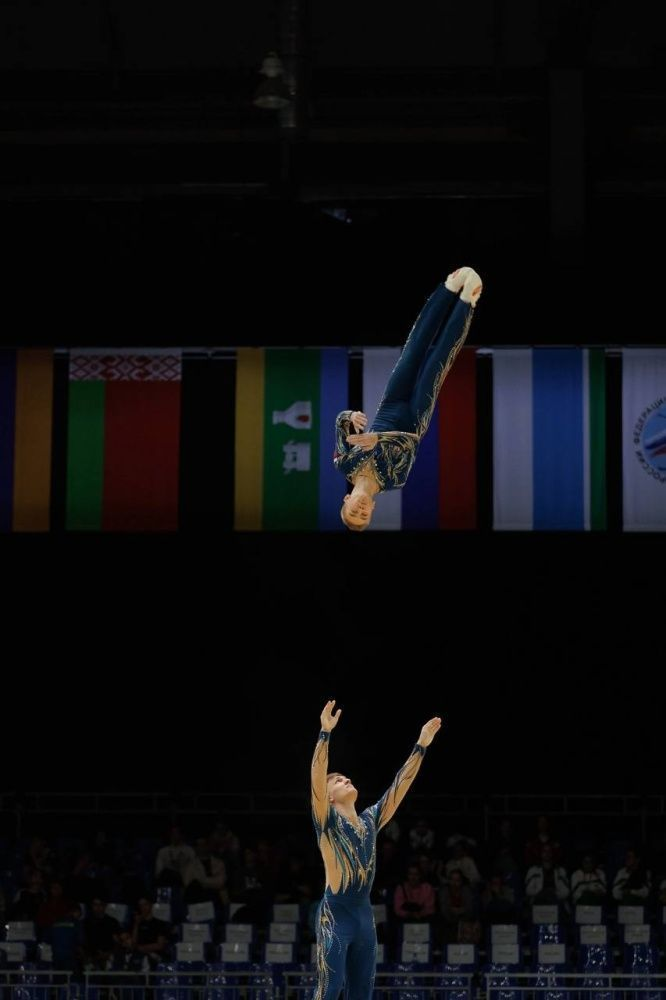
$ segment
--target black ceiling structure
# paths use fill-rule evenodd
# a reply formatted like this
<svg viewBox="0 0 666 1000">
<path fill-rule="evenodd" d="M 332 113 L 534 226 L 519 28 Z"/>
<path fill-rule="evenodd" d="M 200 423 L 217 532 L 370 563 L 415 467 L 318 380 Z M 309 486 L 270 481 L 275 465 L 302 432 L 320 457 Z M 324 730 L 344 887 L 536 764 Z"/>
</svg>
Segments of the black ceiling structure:
<svg viewBox="0 0 666 1000">
<path fill-rule="evenodd" d="M 55 21 L 44 4 L 6 6 L 6 61 L 0 72 L 0 210 L 9 258 L 6 287 L 15 326 L 3 335 L 9 343 L 90 344 L 398 344 L 431 286 L 453 267 L 469 261 L 486 277 L 484 308 L 474 329 L 475 343 L 655 343 L 661 336 L 652 295 L 630 294 L 647 265 L 647 247 L 666 221 L 666 77 L 660 65 L 666 36 L 664 13 L 635 8 L 628 26 L 619 3 L 486 1 L 465 12 L 446 4 L 424 3 L 402 18 L 371 2 L 360 16 L 349 3 L 329 9 L 311 0 L 285 0 L 217 11 L 203 3 L 137 9 L 119 0 L 98 0 Z M 272 49 L 280 53 L 293 100 L 286 110 L 266 110 L 253 104 L 263 58 Z"/>
</svg>

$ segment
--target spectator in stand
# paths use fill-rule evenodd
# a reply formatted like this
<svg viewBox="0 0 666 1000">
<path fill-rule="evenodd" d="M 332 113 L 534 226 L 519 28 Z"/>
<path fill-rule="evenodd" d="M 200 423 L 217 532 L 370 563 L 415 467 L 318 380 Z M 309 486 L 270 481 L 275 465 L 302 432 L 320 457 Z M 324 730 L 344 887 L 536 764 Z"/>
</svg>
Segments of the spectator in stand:
<svg viewBox="0 0 666 1000">
<path fill-rule="evenodd" d="M 46 897 L 43 887 L 43 877 L 41 871 L 34 869 L 28 873 L 28 885 L 17 892 L 9 911 L 9 919 L 13 921 L 36 921 L 37 914 Z"/>
<path fill-rule="evenodd" d="M 459 841 L 464 841 L 469 848 L 475 848 L 477 844 L 476 840 L 468 835 L 457 832 L 455 832 L 447 838 L 446 845 L 448 849 L 452 850 Z"/>
<path fill-rule="evenodd" d="M 509 867 L 512 873 L 517 871 L 520 867 L 523 852 L 517 842 L 510 819 L 504 817 L 500 823 L 496 834 L 487 846 L 486 860 L 491 870 L 495 873 L 502 874 L 507 864 L 504 859 L 510 858 Z"/>
<path fill-rule="evenodd" d="M 110 965 L 111 971 L 136 973 L 141 971 L 144 963 L 144 956 L 134 950 L 132 942 L 132 935 L 129 931 L 121 930 L 114 947 Z M 119 982 L 123 982 L 122 978 Z"/>
<path fill-rule="evenodd" d="M 52 927 L 55 922 L 70 915 L 72 908 L 72 901 L 65 897 L 62 883 L 57 879 L 53 879 L 50 884 L 47 898 L 40 905 L 36 915 L 37 926 L 42 930 Z"/>
<path fill-rule="evenodd" d="M 569 880 L 566 870 L 554 863 L 551 845 L 547 843 L 542 846 L 540 863 L 530 867 L 527 872 L 525 882 L 525 893 L 529 903 L 565 903 L 570 894 Z"/>
<path fill-rule="evenodd" d="M 464 921 L 473 921 L 476 915 L 473 893 L 469 886 L 465 884 L 463 874 L 457 869 L 450 872 L 447 880 L 440 890 L 440 908 L 443 920 L 444 939 L 445 943 L 457 942 L 459 935 L 459 922 Z"/>
<path fill-rule="evenodd" d="M 121 928 L 118 920 L 106 913 L 107 900 L 97 897 L 91 901 L 89 914 L 84 921 L 83 930 L 83 940 L 84 960 L 90 968 L 102 970 L 106 969 L 118 944 L 121 932 Z"/>
<path fill-rule="evenodd" d="M 229 902 L 229 894 L 227 886 L 227 876 L 225 862 L 211 854 L 209 843 L 206 838 L 198 838 L 195 847 L 196 856 L 193 860 L 185 864 L 182 874 L 183 882 L 185 887 L 184 902 L 191 903 L 209 901 L 213 902 L 219 907 L 226 907 Z"/>
<path fill-rule="evenodd" d="M 612 894 L 614 899 L 626 905 L 640 905 L 646 903 L 651 889 L 651 872 L 645 868 L 637 851 L 630 849 L 625 855 L 625 866 L 618 871 L 613 882 Z"/>
<path fill-rule="evenodd" d="M 236 921 L 259 924 L 268 922 L 273 894 L 273 889 L 270 879 L 270 872 L 260 863 L 256 850 L 247 846 L 243 851 L 243 862 L 239 872 L 239 876 L 237 886 L 232 894 L 232 900 L 243 904 L 242 915 L 240 909 L 235 916 Z"/>
<path fill-rule="evenodd" d="M 92 852 L 87 849 L 79 853 L 71 872 L 67 879 L 67 894 L 72 898 L 88 903 L 95 897 L 108 896 L 112 874 L 111 869 L 100 865 L 95 859 Z"/>
<path fill-rule="evenodd" d="M 427 819 L 421 817 L 409 832 L 409 843 L 411 851 L 415 854 L 432 851 L 435 843 L 435 834 Z"/>
<path fill-rule="evenodd" d="M 34 836 L 31 840 L 25 858 L 25 864 L 26 880 L 30 872 L 35 870 L 40 872 L 44 881 L 48 881 L 52 873 L 53 867 L 53 858 L 52 853 L 45 840 L 39 836 Z"/>
<path fill-rule="evenodd" d="M 483 922 L 487 924 L 509 924 L 516 923 L 518 917 L 514 893 L 512 889 L 504 885 L 501 875 L 495 874 L 491 878 L 481 893 L 481 909 Z"/>
<path fill-rule="evenodd" d="M 435 888 L 440 886 L 443 867 L 442 862 L 439 860 L 431 857 L 427 854 L 423 853 L 418 856 L 417 862 L 420 872 L 422 880 L 429 883 Z"/>
<path fill-rule="evenodd" d="M 537 818 L 537 828 L 535 836 L 527 842 L 525 850 L 525 864 L 528 867 L 541 864 L 543 846 L 547 846 L 550 848 L 552 861 L 556 864 L 561 860 L 562 853 L 560 844 L 552 835 L 547 817 L 542 815 Z"/>
<path fill-rule="evenodd" d="M 572 873 L 571 882 L 571 895 L 574 905 L 598 905 L 604 902 L 607 890 L 606 876 L 603 870 L 596 865 L 594 857 L 590 854 L 583 856 L 581 867 Z"/>
<path fill-rule="evenodd" d="M 156 884 L 160 886 L 183 886 L 183 874 L 187 865 L 192 863 L 197 859 L 192 847 L 185 842 L 181 830 L 178 826 L 172 826 L 169 832 L 169 842 L 158 851 L 156 859 L 155 872 Z"/>
<path fill-rule="evenodd" d="M 465 839 L 460 839 L 452 846 L 453 857 L 445 864 L 445 874 L 447 878 L 453 870 L 459 870 L 463 875 L 467 883 L 473 888 L 477 886 L 481 881 L 481 877 L 475 862 L 469 853 L 468 843 Z"/>
<path fill-rule="evenodd" d="M 433 886 L 422 880 L 419 865 L 409 865 L 407 869 L 407 878 L 396 887 L 393 904 L 395 914 L 399 919 L 409 921 L 423 921 L 434 915 L 435 909 L 435 892 Z"/>
<path fill-rule="evenodd" d="M 154 917 L 152 913 L 153 902 L 146 897 L 139 899 L 134 919 L 132 931 L 132 948 L 134 952 L 147 957 L 151 968 L 155 968 L 159 961 L 163 961 L 167 958 L 170 929 L 168 924 Z"/>
<path fill-rule="evenodd" d="M 274 902 L 294 902 L 308 906 L 312 900 L 314 893 L 313 883 L 314 879 L 313 873 L 309 871 L 302 857 L 291 855 L 277 877 L 275 884 Z"/>
<path fill-rule="evenodd" d="M 239 855 L 241 848 L 238 836 L 230 830 L 226 822 L 220 819 L 216 824 L 209 839 L 212 852 L 217 856 L 222 858 L 229 864 L 230 857 Z"/>
</svg>

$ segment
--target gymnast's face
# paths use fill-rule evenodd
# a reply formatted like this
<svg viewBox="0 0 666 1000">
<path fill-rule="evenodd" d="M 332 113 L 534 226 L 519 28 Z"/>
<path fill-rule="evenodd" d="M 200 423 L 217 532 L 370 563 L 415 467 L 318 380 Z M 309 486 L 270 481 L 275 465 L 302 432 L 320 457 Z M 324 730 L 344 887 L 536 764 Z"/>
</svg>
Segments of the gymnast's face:
<svg viewBox="0 0 666 1000">
<path fill-rule="evenodd" d="M 356 801 L 358 794 L 356 789 L 349 778 L 340 774 L 336 774 L 328 780 L 327 787 L 329 801 L 333 804 L 337 803 L 346 804 L 350 804 Z"/>
<path fill-rule="evenodd" d="M 352 530 L 364 530 L 370 522 L 375 505 L 375 501 L 370 497 L 363 493 L 356 494 L 347 494 L 343 499 L 343 505 L 341 511 L 341 517 L 346 526 Z"/>
</svg>

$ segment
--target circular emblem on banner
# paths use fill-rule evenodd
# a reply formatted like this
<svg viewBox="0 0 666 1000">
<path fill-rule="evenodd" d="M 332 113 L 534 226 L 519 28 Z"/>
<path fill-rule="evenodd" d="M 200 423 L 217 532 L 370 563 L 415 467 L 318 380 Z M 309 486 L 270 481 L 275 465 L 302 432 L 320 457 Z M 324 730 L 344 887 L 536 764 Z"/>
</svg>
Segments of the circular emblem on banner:
<svg viewBox="0 0 666 1000">
<path fill-rule="evenodd" d="M 656 400 L 643 411 L 635 425 L 633 435 L 636 457 L 646 472 L 654 478 L 661 482 L 666 482 L 666 396 Z"/>
</svg>

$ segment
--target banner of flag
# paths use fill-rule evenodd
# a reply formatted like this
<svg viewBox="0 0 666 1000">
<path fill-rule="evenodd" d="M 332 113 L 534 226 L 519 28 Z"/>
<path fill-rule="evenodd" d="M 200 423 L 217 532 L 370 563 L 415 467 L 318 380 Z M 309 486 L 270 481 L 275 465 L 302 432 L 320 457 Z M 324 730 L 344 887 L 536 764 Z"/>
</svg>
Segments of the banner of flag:
<svg viewBox="0 0 666 1000">
<path fill-rule="evenodd" d="M 518 349 L 493 351 L 493 446 L 494 528 L 502 530 L 580 530 L 606 528 L 605 425 L 604 355 L 602 350 L 570 349 Z"/>
<path fill-rule="evenodd" d="M 225 504 L 236 531 L 344 530 L 339 514 L 342 498 L 349 486 L 333 466 L 335 416 L 349 404 L 349 355 L 345 349 L 264 350 L 239 348 L 228 378 L 198 381 L 179 350 L 71 350 L 67 368 L 47 350 L 0 351 L 0 531 L 47 531 L 57 526 L 76 531 L 175 531 L 183 521 L 179 498 L 187 499 L 186 525 L 194 525 L 201 509 L 213 525 L 219 504 Z M 381 496 L 370 530 L 473 530 L 479 526 L 479 420 L 492 432 L 492 464 L 488 455 L 488 489 L 492 481 L 494 527 L 499 530 L 602 530 L 607 526 L 605 350 L 601 349 L 494 349 L 492 361 L 492 402 L 479 394 L 476 349 L 464 348 L 446 380 L 406 487 Z M 632 349 L 623 351 L 622 414 L 623 524 L 627 531 L 666 531 L 666 349 Z M 363 351 L 362 406 L 371 421 L 399 352 L 395 348 Z M 198 385 L 216 386 L 214 405 L 202 406 Z M 62 524 L 54 523 L 53 510 L 62 510 Z"/>
<path fill-rule="evenodd" d="M 66 525 L 71 530 L 137 531 L 170 531 L 178 528 L 181 351 L 119 352 L 109 353 L 92 350 L 78 350 L 70 354 L 67 450 Z"/>
<path fill-rule="evenodd" d="M 283 350 L 239 349 L 237 358 L 235 449 L 234 526 L 238 530 L 344 530 L 339 515 L 343 483 L 332 462 L 335 441 L 333 431 L 336 415 L 346 404 L 348 393 L 348 356 L 346 350 Z"/>
<path fill-rule="evenodd" d="M 477 499 L 477 399 L 476 352 L 474 348 L 463 348 L 447 376 L 430 426 L 420 445 L 416 462 L 403 492 L 403 528 L 409 530 L 472 530 L 478 526 Z"/>
<path fill-rule="evenodd" d="M 427 433 L 420 443 L 416 461 L 406 484 L 402 489 L 388 492 L 376 506 L 370 530 L 405 530 L 472 529 L 477 526 L 476 425 L 476 351 L 472 348 L 463 348 L 446 379 Z M 370 420 L 377 409 L 389 376 L 400 354 L 398 349 L 366 349 L 363 355 L 363 407 Z"/>
<path fill-rule="evenodd" d="M 625 349 L 623 354 L 622 417 L 623 505 L 624 529 L 630 531 L 666 531 L 666 349 Z"/>
<path fill-rule="evenodd" d="M 51 458 L 53 383 L 53 353 L 45 350 L 0 351 L 0 531 L 48 531 L 50 524 Z"/>
</svg>

